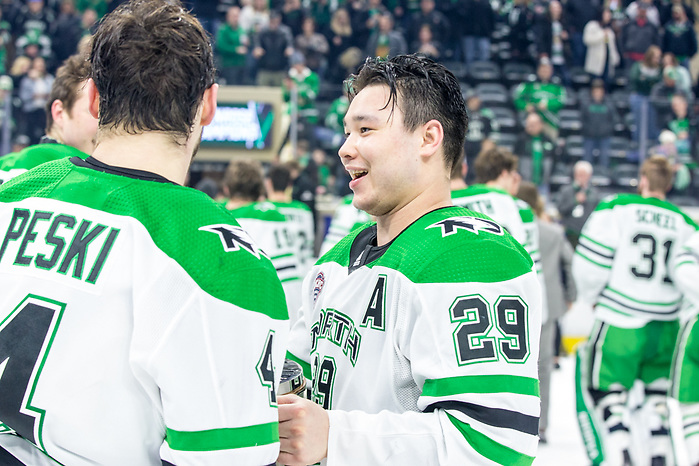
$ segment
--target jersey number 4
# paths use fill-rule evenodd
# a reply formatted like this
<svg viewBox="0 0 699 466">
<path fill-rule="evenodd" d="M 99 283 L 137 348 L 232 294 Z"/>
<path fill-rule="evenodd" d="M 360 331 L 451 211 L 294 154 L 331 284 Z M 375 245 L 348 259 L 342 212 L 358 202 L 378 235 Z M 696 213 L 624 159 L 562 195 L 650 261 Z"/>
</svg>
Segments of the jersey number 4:
<svg viewBox="0 0 699 466">
<path fill-rule="evenodd" d="M 453 335 L 457 358 L 459 365 L 496 361 L 502 356 L 508 363 L 522 363 L 526 361 L 530 353 L 528 323 L 528 307 L 521 298 L 510 296 L 500 296 L 492 307 L 481 295 L 472 295 L 456 298 L 450 309 L 452 322 L 459 324 Z"/>
<path fill-rule="evenodd" d="M 0 399 L 0 421 L 5 429 L 10 429 L 44 450 L 41 435 L 41 429 L 45 411 L 33 405 L 33 400 L 38 380 L 45 363 L 63 313 L 65 305 L 51 300 L 29 295 L 0 324 Z"/>
</svg>

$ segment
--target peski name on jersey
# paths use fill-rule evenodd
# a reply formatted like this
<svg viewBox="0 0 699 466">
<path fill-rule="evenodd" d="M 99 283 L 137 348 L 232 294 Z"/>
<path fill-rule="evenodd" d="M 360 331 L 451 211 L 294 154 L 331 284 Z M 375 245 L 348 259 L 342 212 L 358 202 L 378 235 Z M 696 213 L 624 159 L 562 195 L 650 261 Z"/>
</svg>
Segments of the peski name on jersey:
<svg viewBox="0 0 699 466">
<path fill-rule="evenodd" d="M 642 223 L 652 224 L 664 229 L 667 229 L 672 231 L 676 231 L 676 217 L 651 210 L 645 209 L 637 209 L 637 222 Z"/>
<path fill-rule="evenodd" d="M 438 222 L 425 228 L 441 228 L 443 237 L 449 236 L 456 233 L 460 229 L 470 231 L 478 235 L 480 231 L 484 231 L 498 235 L 503 235 L 503 230 L 500 225 L 493 221 L 485 218 L 464 216 L 465 217 L 453 217 Z"/>
<path fill-rule="evenodd" d="M 85 219 L 79 220 L 71 215 L 46 211 L 15 208 L 0 248 L 0 264 L 4 262 L 17 266 L 33 266 L 42 270 L 50 271 L 57 267 L 55 271 L 64 275 L 69 274 L 74 278 L 91 284 L 95 284 L 118 235 L 121 230 L 100 224 L 93 225 L 92 221 Z"/>
</svg>

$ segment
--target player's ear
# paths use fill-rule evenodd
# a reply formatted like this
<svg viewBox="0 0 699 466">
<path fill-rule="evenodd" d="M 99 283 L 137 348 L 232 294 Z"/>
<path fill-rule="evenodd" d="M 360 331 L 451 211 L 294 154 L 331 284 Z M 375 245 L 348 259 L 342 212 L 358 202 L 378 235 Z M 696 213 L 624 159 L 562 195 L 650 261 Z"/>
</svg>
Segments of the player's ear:
<svg viewBox="0 0 699 466">
<path fill-rule="evenodd" d="M 214 84 L 204 91 L 202 104 L 201 125 L 205 126 L 210 124 L 214 117 L 217 105 L 218 84 Z"/>
<path fill-rule="evenodd" d="M 50 108 L 51 116 L 54 122 L 58 122 L 62 121 L 64 110 L 63 103 L 60 99 L 55 99 L 52 103 Z"/>
<path fill-rule="evenodd" d="M 90 113 L 94 118 L 99 119 L 99 93 L 94 82 L 92 78 L 89 78 L 86 84 L 87 88 L 88 102 L 88 108 Z"/>
<path fill-rule="evenodd" d="M 433 119 L 423 125 L 423 132 L 422 149 L 425 155 L 431 155 L 437 152 L 441 146 L 444 138 L 444 132 L 442 124 L 438 121 Z"/>
</svg>

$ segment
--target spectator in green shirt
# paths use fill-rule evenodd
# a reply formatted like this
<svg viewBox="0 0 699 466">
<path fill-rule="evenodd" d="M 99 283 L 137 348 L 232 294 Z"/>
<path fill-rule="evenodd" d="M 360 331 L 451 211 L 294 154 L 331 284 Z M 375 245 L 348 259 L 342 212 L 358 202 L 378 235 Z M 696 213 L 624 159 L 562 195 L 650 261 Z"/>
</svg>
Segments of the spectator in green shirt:
<svg viewBox="0 0 699 466">
<path fill-rule="evenodd" d="M 226 17 L 226 21 L 218 30 L 216 41 L 216 54 L 220 62 L 220 77 L 224 80 L 226 85 L 239 85 L 246 84 L 246 61 L 249 45 L 249 38 L 246 31 L 241 27 L 239 22 L 241 9 L 237 6 L 233 6 L 227 9 Z"/>
<path fill-rule="evenodd" d="M 558 123 L 559 125 L 558 112 L 564 107 L 566 100 L 566 92 L 564 87 L 550 81 L 553 74 L 553 67 L 548 60 L 542 60 L 537 69 L 537 81 L 531 82 L 523 82 L 515 89 L 514 102 L 515 106 L 518 110 L 530 113 L 538 113 L 544 123 L 544 132 L 551 140 L 556 140 L 558 136 Z"/>
</svg>

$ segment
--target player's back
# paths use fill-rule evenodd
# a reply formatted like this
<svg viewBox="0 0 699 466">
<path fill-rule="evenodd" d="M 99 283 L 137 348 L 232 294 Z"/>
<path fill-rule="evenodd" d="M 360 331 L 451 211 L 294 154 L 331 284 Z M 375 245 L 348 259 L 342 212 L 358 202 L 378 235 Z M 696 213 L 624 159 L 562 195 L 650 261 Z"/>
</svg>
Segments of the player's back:
<svg viewBox="0 0 699 466">
<path fill-rule="evenodd" d="M 287 219 L 288 224 L 296 236 L 296 246 L 300 263 L 300 268 L 299 273 L 302 278 L 314 263 L 315 259 L 315 225 L 313 213 L 307 205 L 299 201 L 294 200 L 290 202 L 276 202 L 270 201 Z"/>
<path fill-rule="evenodd" d="M 452 201 L 454 205 L 485 214 L 503 226 L 527 251 L 535 262 L 536 269 L 540 272 L 541 266 L 538 232 L 534 214 L 530 207 L 520 200 L 515 198 L 505 191 L 497 188 L 476 184 L 463 189 L 452 191 Z"/>
<path fill-rule="evenodd" d="M 298 238 L 294 233 L 293 225 L 288 222 L 286 217 L 272 202 L 254 202 L 230 211 L 245 230 L 271 260 L 283 285 L 289 312 L 292 323 L 301 303 L 301 285 L 302 281 L 298 243 Z"/>
<path fill-rule="evenodd" d="M 21 174 L 31 169 L 44 163 L 62 158 L 76 156 L 83 158 L 88 156 L 77 149 L 67 145 L 59 144 L 44 143 L 27 147 L 18 152 L 8 154 L 0 158 L 0 185 Z"/>
<path fill-rule="evenodd" d="M 676 318 L 680 303 L 681 295 L 674 285 L 668 272 L 668 262 L 676 248 L 680 247 L 696 229 L 696 224 L 678 208 L 669 202 L 651 197 L 646 198 L 635 194 L 623 194 L 610 197 L 601 202 L 583 227 L 574 262 L 574 274 L 583 294 L 588 300 L 596 301 L 596 313 L 601 319 L 620 326 L 637 326 L 649 320 L 672 320 Z"/>
<path fill-rule="evenodd" d="M 72 158 L 48 163 L 0 187 L 0 283 L 4 284 L 0 300 L 0 413 L 4 428 L 13 430 L 63 464 L 88 465 L 161 464 L 160 453 L 173 462 L 206 462 L 222 453 L 206 446 L 192 452 L 188 432 L 196 434 L 276 422 L 276 409 L 258 409 L 268 405 L 269 389 L 260 381 L 260 390 L 242 391 L 238 378 L 251 379 L 265 349 L 270 328 L 283 343 L 287 323 L 282 292 L 272 266 L 244 236 L 232 216 L 202 193 L 163 180 L 143 180 L 135 170 L 121 176 Z M 24 458 L 26 464 L 40 464 L 35 449 L 14 435 L 0 435 L 0 446 Z M 258 448 L 274 449 L 274 439 L 268 445 L 237 450 L 243 463 L 260 454 Z M 247 411 L 234 403 L 235 397 L 250 396 Z M 275 347 L 275 361 L 283 357 L 283 350 Z M 239 350 L 249 346 L 247 355 Z M 165 204 L 178 209 L 162 209 Z"/>
</svg>

